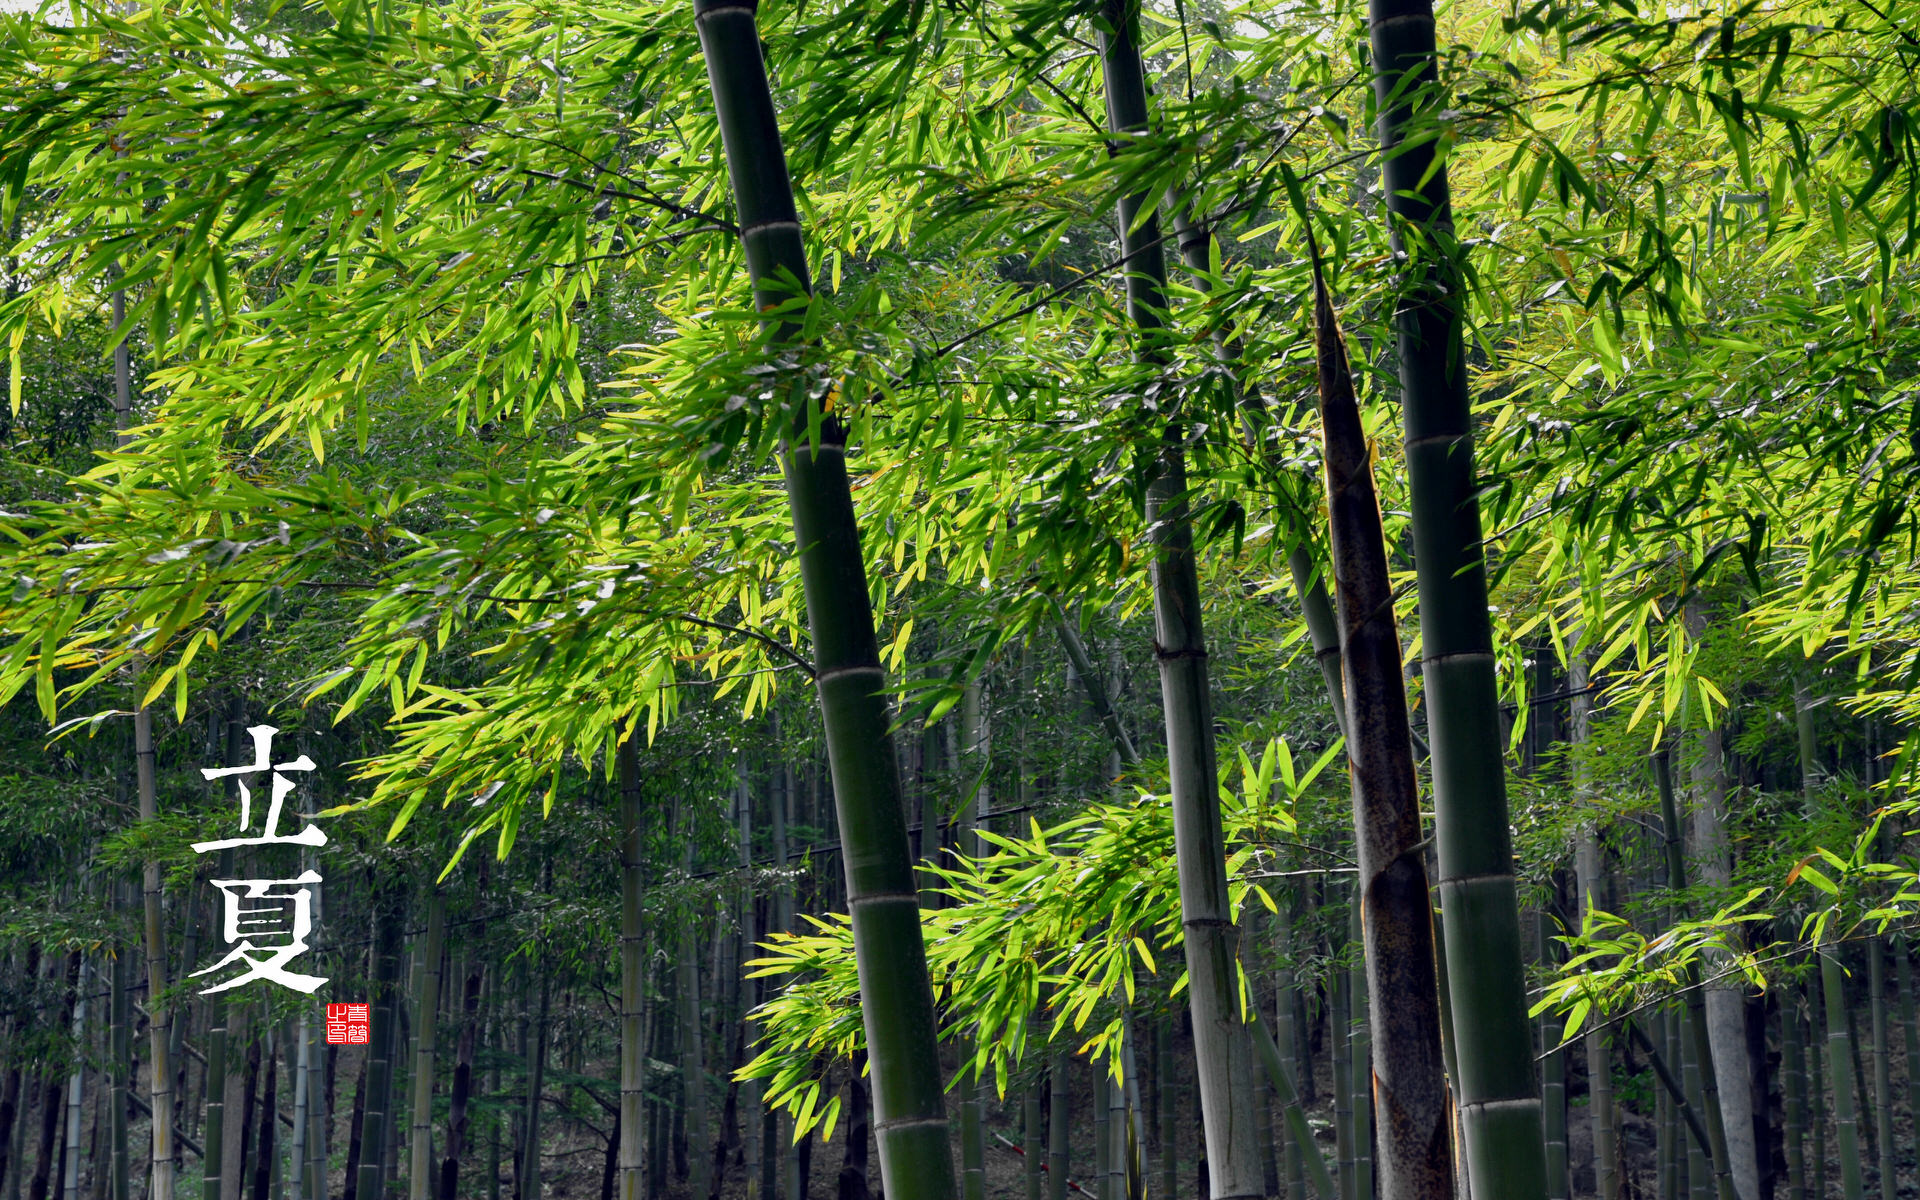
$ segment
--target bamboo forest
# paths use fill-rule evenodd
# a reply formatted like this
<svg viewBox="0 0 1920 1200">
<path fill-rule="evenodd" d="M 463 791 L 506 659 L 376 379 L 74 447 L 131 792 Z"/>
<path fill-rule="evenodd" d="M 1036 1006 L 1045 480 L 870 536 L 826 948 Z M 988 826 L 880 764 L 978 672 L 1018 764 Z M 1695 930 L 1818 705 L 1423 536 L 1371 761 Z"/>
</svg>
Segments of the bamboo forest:
<svg viewBox="0 0 1920 1200">
<path fill-rule="evenodd" d="M 1920 0 L 0 0 L 0 1200 L 1920 1200 Z"/>
</svg>

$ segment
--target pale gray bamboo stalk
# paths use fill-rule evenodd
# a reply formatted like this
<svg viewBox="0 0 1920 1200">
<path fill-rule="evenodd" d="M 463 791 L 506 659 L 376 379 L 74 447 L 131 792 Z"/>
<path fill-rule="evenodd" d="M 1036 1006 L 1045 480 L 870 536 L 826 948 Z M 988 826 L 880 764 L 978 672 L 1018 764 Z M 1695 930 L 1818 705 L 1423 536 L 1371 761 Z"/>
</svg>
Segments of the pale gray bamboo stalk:
<svg viewBox="0 0 1920 1200">
<path fill-rule="evenodd" d="M 1603 1028 L 1590 1029 L 1583 1038 L 1589 1081 L 1589 1105 L 1597 1194 L 1600 1200 L 1619 1200 L 1620 1188 L 1617 1115 L 1614 1108 L 1610 1054 Z M 1589 912 L 1601 908 L 1605 896 L 1599 833 L 1592 820 L 1583 820 L 1576 837 L 1577 902 L 1583 924 Z M 1574 693 L 1571 702 L 1571 740 L 1577 752 L 1590 741 L 1591 697 L 1588 693 L 1588 669 L 1584 651 L 1575 651 L 1568 659 L 1568 690 Z M 1576 796 L 1583 805 L 1591 805 L 1590 769 L 1577 757 L 1573 771 Z"/>
</svg>

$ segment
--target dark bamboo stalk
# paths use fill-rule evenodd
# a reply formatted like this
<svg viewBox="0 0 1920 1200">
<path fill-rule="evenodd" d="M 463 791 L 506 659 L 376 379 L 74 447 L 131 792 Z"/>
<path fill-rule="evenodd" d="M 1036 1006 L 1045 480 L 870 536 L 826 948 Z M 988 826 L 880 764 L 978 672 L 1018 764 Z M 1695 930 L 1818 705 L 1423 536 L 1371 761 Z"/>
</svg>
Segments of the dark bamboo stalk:
<svg viewBox="0 0 1920 1200">
<path fill-rule="evenodd" d="M 1384 537 L 1367 442 L 1343 342 L 1328 293 L 1318 273 L 1316 252 L 1315 325 L 1332 562 L 1340 632 L 1352 800 L 1360 872 L 1353 923 L 1365 954 L 1352 991 L 1359 1048 L 1354 1058 L 1356 1187 L 1371 1197 L 1370 1122 L 1364 1106 L 1369 1094 L 1380 1107 L 1380 1189 L 1386 1200 L 1419 1200 L 1453 1195 L 1450 1115 L 1435 976 L 1433 927 L 1419 802 Z M 1363 1023 L 1367 996 L 1375 998 L 1369 1023 Z"/>
</svg>

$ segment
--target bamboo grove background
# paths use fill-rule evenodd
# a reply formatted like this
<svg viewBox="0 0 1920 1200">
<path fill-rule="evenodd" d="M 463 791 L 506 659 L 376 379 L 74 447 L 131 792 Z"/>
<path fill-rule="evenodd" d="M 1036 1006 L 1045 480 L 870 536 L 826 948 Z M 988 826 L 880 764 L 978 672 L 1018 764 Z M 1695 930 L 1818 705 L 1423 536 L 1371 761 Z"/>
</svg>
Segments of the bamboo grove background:
<svg viewBox="0 0 1920 1200">
<path fill-rule="evenodd" d="M 1915 612 L 1917 11 L 1860 0 L 1699 5 L 1430 3 L 544 3 L 235 3 L 51 7 L 0 17 L 0 203 L 8 400 L 0 430 L 0 1200 L 644 1197 L 1422 1199 L 1897 1197 L 1920 1186 L 1920 1037 L 1913 985 Z M 214 878 L 284 875 L 320 868 L 319 995 L 199 992 L 188 975 L 220 948 Z M 328 846 L 194 856 L 236 805 L 201 769 L 247 761 L 246 728 L 266 722 L 320 766 L 297 794 Z M 370 1047 L 321 1044 L 321 1000 L 370 1002 Z"/>
</svg>

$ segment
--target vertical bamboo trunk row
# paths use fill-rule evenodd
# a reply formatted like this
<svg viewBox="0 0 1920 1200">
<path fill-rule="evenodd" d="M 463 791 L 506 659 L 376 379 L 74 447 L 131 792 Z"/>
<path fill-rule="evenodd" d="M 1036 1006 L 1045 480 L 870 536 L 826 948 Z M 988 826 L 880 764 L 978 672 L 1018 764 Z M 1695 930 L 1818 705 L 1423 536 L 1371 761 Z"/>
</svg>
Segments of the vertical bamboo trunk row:
<svg viewBox="0 0 1920 1200">
<path fill-rule="evenodd" d="M 831 767 L 871 1073 L 884 1193 L 919 1200 L 953 1200 L 956 1186 L 947 1129 L 934 1009 L 901 799 L 901 783 L 847 469 L 845 429 L 829 415 L 809 434 L 806 412 L 795 412 L 784 462 L 814 657 L 815 681 Z M 694 11 L 725 153 L 740 235 L 759 310 L 770 311 L 808 291 L 810 284 L 804 246 L 757 31 L 754 0 L 695 0 Z M 800 329 L 790 317 L 774 317 L 765 328 L 770 346 L 792 344 Z"/>
<path fill-rule="evenodd" d="M 1395 319 L 1431 748 L 1440 892 L 1468 1176 L 1475 1196 L 1491 1200 L 1542 1200 L 1546 1192 L 1541 1110 L 1529 1048 L 1530 1035 L 1481 532 L 1477 503 L 1461 306 L 1466 289 L 1452 232 L 1447 170 L 1430 125 L 1445 105 L 1440 93 L 1431 0 L 1369 0 L 1370 39 L 1383 159 L 1383 188 L 1394 249 L 1407 254 L 1409 277 Z"/>
</svg>

